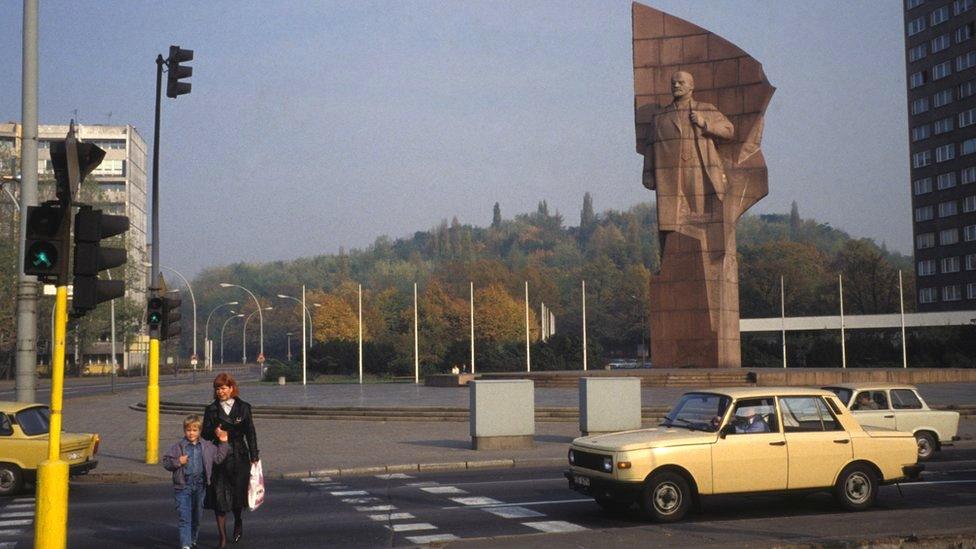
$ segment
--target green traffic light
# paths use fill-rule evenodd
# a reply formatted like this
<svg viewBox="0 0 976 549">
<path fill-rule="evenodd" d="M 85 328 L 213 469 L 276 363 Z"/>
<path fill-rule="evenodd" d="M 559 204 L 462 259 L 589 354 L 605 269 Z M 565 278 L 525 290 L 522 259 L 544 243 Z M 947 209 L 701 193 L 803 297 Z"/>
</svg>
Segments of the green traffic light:
<svg viewBox="0 0 976 549">
<path fill-rule="evenodd" d="M 150 324 L 156 324 L 161 323 L 161 315 L 157 313 L 153 312 L 155 313 L 150 313 L 149 318 L 149 320 L 148 318 Z"/>
<path fill-rule="evenodd" d="M 57 251 L 54 246 L 47 242 L 38 242 L 31 246 L 28 254 L 30 263 L 34 269 L 39 269 L 48 270 L 53 268 L 57 260 Z"/>
</svg>

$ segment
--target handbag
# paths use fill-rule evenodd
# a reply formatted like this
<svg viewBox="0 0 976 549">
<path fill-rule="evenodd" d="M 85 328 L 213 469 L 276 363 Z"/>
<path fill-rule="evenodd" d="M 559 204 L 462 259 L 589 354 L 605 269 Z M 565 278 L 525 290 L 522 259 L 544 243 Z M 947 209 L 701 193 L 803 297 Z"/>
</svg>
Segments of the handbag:
<svg viewBox="0 0 976 549">
<path fill-rule="evenodd" d="M 265 495 L 265 490 L 262 467 L 261 461 L 259 460 L 251 464 L 250 478 L 247 491 L 248 506 L 251 511 L 254 511 L 263 503 Z"/>
</svg>

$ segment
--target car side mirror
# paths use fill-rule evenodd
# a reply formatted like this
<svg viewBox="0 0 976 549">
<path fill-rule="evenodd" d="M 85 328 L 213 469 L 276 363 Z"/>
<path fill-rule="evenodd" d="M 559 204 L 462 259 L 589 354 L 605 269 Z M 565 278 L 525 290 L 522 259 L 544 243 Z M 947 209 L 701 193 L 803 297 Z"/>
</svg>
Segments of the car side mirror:
<svg viewBox="0 0 976 549">
<path fill-rule="evenodd" d="M 735 432 L 734 426 L 730 423 L 725 425 L 720 429 L 719 434 L 720 438 L 724 439 L 726 436 Z"/>
</svg>

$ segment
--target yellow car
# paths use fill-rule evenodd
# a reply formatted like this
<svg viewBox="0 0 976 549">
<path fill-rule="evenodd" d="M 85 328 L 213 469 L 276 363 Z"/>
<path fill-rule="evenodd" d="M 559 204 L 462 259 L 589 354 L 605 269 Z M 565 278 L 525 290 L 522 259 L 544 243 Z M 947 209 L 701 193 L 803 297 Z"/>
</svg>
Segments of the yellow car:
<svg viewBox="0 0 976 549">
<path fill-rule="evenodd" d="M 49 434 L 50 413 L 48 406 L 33 403 L 0 401 L 0 496 L 16 494 L 22 490 L 25 482 L 34 483 L 38 464 L 47 458 Z M 62 432 L 61 437 L 60 457 L 69 464 L 69 474 L 74 475 L 85 474 L 97 466 L 96 455 L 100 440 L 98 434 Z"/>
<path fill-rule="evenodd" d="M 856 512 L 874 505 L 879 485 L 917 477 L 924 467 L 917 463 L 917 447 L 912 433 L 862 427 L 832 392 L 819 389 L 760 387 L 701 390 L 684 394 L 659 427 L 577 438 L 571 445 L 568 456 L 570 467 L 566 474 L 570 488 L 593 497 L 600 506 L 609 511 L 622 511 L 637 502 L 647 517 L 664 523 L 681 520 L 702 495 L 830 489 L 842 507 Z"/>
</svg>

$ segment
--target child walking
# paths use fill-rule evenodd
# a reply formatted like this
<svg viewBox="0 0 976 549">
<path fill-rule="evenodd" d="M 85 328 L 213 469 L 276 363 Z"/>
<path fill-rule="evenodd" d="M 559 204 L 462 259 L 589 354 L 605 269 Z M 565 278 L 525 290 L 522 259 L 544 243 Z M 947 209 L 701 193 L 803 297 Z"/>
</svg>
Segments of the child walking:
<svg viewBox="0 0 976 549">
<path fill-rule="evenodd" d="M 189 415 L 183 421 L 184 437 L 170 447 L 164 456 L 162 462 L 165 469 L 173 472 L 173 481 L 178 518 L 180 545 L 183 549 L 196 548 L 205 494 L 210 483 L 213 465 L 221 463 L 227 457 L 229 450 L 227 433 L 217 426 L 215 432 L 219 445 L 215 445 L 209 441 L 201 438 L 202 420 L 198 415 Z"/>
</svg>

